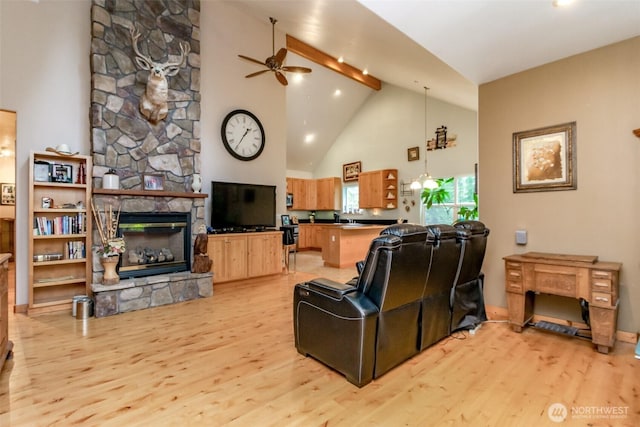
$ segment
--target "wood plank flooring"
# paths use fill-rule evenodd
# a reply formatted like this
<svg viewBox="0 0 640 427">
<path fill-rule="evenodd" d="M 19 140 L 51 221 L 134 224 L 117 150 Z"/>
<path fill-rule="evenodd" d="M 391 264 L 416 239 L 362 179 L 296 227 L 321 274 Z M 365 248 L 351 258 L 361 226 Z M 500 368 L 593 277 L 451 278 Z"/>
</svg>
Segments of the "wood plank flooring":
<svg viewBox="0 0 640 427">
<path fill-rule="evenodd" d="M 292 323 L 292 288 L 297 283 L 321 274 L 344 281 L 356 274 L 354 270 L 323 269 L 311 255 L 298 254 L 298 270 L 310 271 L 245 282 L 214 285 L 214 297 L 99 319 L 77 320 L 65 312 L 31 317 L 19 313 L 10 317 L 10 338 L 15 342 L 14 355 L 0 374 L 0 426 L 404 426 L 556 426 L 546 412 L 553 403 L 563 403 L 569 414 L 562 425 L 640 426 L 640 360 L 633 358 L 634 345 L 618 342 L 609 356 L 596 352 L 591 343 L 526 328 L 522 334 L 513 333 L 505 323 L 485 323 L 475 335 L 458 334 L 439 343 L 359 390 L 340 375 L 314 360 L 299 355 L 294 347 Z M 617 411 L 615 419 L 601 411 Z M 586 416 L 585 410 L 600 412 Z"/>
</svg>

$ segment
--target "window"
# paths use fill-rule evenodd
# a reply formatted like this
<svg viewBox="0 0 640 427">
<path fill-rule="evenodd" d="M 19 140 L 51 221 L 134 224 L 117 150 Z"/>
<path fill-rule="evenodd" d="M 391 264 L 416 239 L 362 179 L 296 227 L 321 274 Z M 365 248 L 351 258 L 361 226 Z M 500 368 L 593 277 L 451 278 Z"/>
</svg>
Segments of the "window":
<svg viewBox="0 0 640 427">
<path fill-rule="evenodd" d="M 465 175 L 455 177 L 451 183 L 445 184 L 444 188 L 448 190 L 450 194 L 450 198 L 443 204 L 439 205 L 434 205 L 427 211 L 421 202 L 421 215 L 424 224 L 451 224 L 458 219 L 458 211 L 463 205 L 471 209 L 475 206 L 473 198 L 476 186 L 475 179 L 475 175 Z"/>
<path fill-rule="evenodd" d="M 355 185 L 344 185 L 342 198 L 343 202 L 343 207 L 342 211 L 345 213 L 359 213 L 359 187 L 356 183 Z"/>
</svg>

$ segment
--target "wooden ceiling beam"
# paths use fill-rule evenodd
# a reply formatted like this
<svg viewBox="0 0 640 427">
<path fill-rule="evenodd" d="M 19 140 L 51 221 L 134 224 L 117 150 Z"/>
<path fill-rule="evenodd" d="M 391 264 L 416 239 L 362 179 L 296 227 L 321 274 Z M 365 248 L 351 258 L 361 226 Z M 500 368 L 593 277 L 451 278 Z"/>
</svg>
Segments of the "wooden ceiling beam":
<svg viewBox="0 0 640 427">
<path fill-rule="evenodd" d="M 360 70 L 346 63 L 341 63 L 335 58 L 317 49 L 294 37 L 286 34 L 286 45 L 288 50 L 301 56 L 311 61 L 330 69 L 375 90 L 381 90 L 381 81 L 378 79 L 368 74 L 366 75 Z"/>
</svg>

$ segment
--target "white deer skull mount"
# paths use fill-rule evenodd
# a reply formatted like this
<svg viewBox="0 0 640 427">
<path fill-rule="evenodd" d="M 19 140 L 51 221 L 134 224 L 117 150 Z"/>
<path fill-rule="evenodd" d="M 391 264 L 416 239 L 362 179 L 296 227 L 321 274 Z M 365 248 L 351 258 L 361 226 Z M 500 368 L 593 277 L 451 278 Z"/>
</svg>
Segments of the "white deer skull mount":
<svg viewBox="0 0 640 427">
<path fill-rule="evenodd" d="M 141 113 L 151 122 L 155 124 L 166 117 L 168 112 L 168 107 L 167 103 L 168 95 L 168 86 L 167 77 L 176 75 L 184 64 L 190 51 L 190 47 L 188 43 L 181 42 L 179 45 L 181 53 L 178 61 L 174 62 L 168 61 L 164 63 L 156 63 L 148 56 L 141 54 L 138 47 L 139 31 L 134 27 L 130 29 L 132 41 L 132 46 L 136 56 L 135 60 L 139 67 L 150 72 L 147 82 L 145 92 L 141 98 L 139 108 Z"/>
</svg>

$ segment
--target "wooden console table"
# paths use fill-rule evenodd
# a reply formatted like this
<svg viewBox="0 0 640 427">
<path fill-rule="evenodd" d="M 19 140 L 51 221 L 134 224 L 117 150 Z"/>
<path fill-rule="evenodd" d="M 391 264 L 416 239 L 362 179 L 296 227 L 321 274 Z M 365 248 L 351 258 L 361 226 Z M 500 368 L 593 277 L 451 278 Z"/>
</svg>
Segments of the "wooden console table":
<svg viewBox="0 0 640 427">
<path fill-rule="evenodd" d="M 529 252 L 524 254 L 505 256 L 505 282 L 510 326 L 514 331 L 521 332 L 533 316 L 534 293 L 541 293 L 583 299 L 589 303 L 589 315 L 593 342 L 597 347 L 598 351 L 605 354 L 614 346 L 619 298 L 619 273 L 622 263 L 612 262 L 599 262 L 597 256 L 585 256 Z"/>
</svg>

